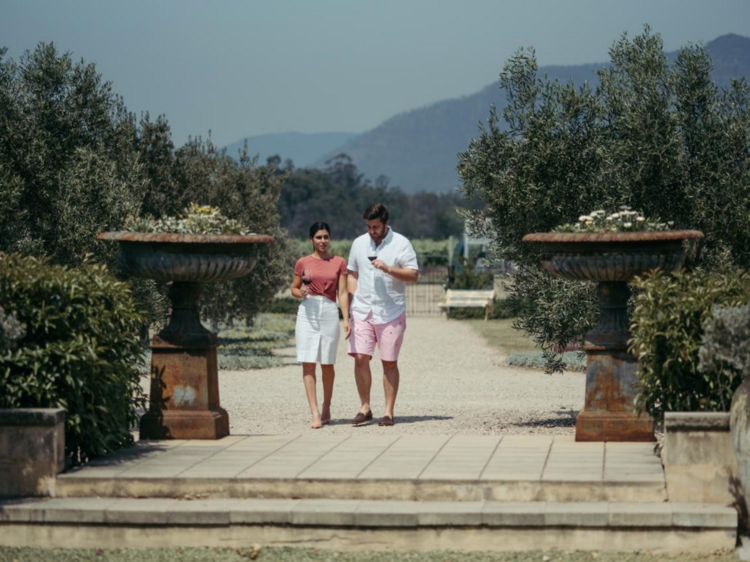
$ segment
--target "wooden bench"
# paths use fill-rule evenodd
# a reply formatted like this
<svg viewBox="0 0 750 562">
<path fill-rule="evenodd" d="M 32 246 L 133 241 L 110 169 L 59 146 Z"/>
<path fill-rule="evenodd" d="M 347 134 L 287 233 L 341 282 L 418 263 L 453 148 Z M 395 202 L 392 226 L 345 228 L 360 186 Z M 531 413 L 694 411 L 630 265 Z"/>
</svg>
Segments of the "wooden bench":
<svg viewBox="0 0 750 562">
<path fill-rule="evenodd" d="M 494 290 L 454 290 L 448 289 L 440 304 L 441 311 L 445 310 L 447 315 L 451 308 L 481 307 L 485 309 L 485 322 L 488 318 L 489 313 L 493 306 L 495 293 Z"/>
</svg>

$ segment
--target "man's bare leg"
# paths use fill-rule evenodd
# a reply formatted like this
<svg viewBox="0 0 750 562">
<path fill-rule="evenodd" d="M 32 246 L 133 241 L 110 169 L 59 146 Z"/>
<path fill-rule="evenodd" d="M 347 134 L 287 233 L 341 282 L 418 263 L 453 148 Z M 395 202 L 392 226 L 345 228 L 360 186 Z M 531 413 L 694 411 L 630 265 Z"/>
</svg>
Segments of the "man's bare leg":
<svg viewBox="0 0 750 562">
<path fill-rule="evenodd" d="M 323 400 L 321 418 L 321 423 L 325 424 L 330 422 L 331 418 L 330 408 L 331 404 L 333 390 L 335 375 L 334 364 L 328 365 L 321 365 L 322 371 L 322 382 L 324 395 Z"/>
<path fill-rule="evenodd" d="M 312 416 L 311 424 L 311 428 L 316 429 L 321 428 L 321 419 L 317 404 L 316 383 L 316 363 L 303 363 L 303 378 L 305 390 Z"/>
<path fill-rule="evenodd" d="M 397 361 L 382 361 L 383 369 L 383 381 L 385 393 L 385 410 L 384 415 L 393 419 L 395 402 L 398 391 L 400 376 Z"/>
<path fill-rule="evenodd" d="M 370 365 L 371 356 L 367 355 L 358 354 L 354 356 L 355 360 L 355 379 L 361 403 L 360 413 L 366 414 L 371 411 L 370 402 L 371 389 L 372 379 Z"/>
</svg>

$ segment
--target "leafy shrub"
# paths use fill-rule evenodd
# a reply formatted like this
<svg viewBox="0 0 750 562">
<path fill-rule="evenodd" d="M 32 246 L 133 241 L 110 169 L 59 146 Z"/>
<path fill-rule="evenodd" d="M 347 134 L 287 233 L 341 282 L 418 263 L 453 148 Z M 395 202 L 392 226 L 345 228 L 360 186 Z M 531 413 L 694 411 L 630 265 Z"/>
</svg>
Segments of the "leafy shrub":
<svg viewBox="0 0 750 562">
<path fill-rule="evenodd" d="M 533 339 L 535 343 L 541 347 L 543 356 L 547 362 L 545 373 L 558 372 L 566 369 L 568 364 L 565 358 L 556 352 L 560 349 L 564 349 L 571 343 L 582 343 L 584 334 L 595 325 L 599 312 L 599 306 L 594 284 L 580 281 L 570 281 L 553 277 L 539 267 L 528 267 L 519 269 L 508 289 L 508 305 L 516 312 L 513 327 L 522 331 Z"/>
<path fill-rule="evenodd" d="M 272 356 L 249 356 L 227 355 L 220 354 L 217 359 L 218 361 L 218 368 L 221 370 L 237 370 L 241 371 L 272 368 L 282 366 L 283 362 L 280 358 Z"/>
<path fill-rule="evenodd" d="M 722 378 L 726 377 L 728 387 L 735 387 L 741 379 L 750 374 L 750 304 L 739 307 L 715 307 L 711 315 L 704 324 L 704 335 L 699 351 L 699 368 L 704 372 L 713 374 L 716 379 L 717 384 L 721 384 Z M 727 409 L 729 405 L 723 404 L 723 409 Z"/>
<path fill-rule="evenodd" d="M 689 272 L 680 270 L 670 275 L 657 271 L 634 281 L 637 290 L 631 328 L 632 335 L 631 350 L 641 362 L 639 377 L 642 386 L 636 398 L 636 407 L 649 413 L 659 422 L 666 411 L 726 411 L 739 380 L 730 373 L 708 373 L 699 368 L 699 352 L 705 324 L 715 306 L 737 306 L 747 303 L 750 298 L 750 274 L 743 271 L 710 272 L 699 270 Z"/>
<path fill-rule="evenodd" d="M 546 368 L 547 360 L 542 352 L 516 352 L 508 356 L 507 365 L 538 369 L 542 369 Z M 584 353 L 572 351 L 560 353 L 561 360 L 565 362 L 568 370 L 581 371 L 586 371 L 586 358 Z"/>
<path fill-rule="evenodd" d="M 300 302 L 300 301 L 291 297 L 278 297 L 274 298 L 269 308 L 268 312 L 274 314 L 285 314 L 296 315 Z"/>
<path fill-rule="evenodd" d="M 15 312 L 8 315 L 0 305 L 0 351 L 11 349 L 15 349 L 17 341 L 25 335 L 25 326 L 17 320 Z"/>
<path fill-rule="evenodd" d="M 488 290 L 493 288 L 494 284 L 494 275 L 492 271 L 476 269 L 476 260 L 472 259 L 460 258 L 460 268 L 451 272 L 447 288 L 451 289 L 466 290 Z"/>
<path fill-rule="evenodd" d="M 128 285 L 118 281 L 102 266 L 86 263 L 79 269 L 50 265 L 46 259 L 0 254 L 0 305 L 25 325 L 25 335 L 17 340 L 15 349 L 0 349 L 0 408 L 62 408 L 66 410 L 66 453 L 73 463 L 82 462 L 132 443 L 131 429 L 137 421 L 138 409 L 144 406 L 139 379 L 138 365 L 143 357 L 137 334 L 143 319 L 136 307 Z"/>
</svg>

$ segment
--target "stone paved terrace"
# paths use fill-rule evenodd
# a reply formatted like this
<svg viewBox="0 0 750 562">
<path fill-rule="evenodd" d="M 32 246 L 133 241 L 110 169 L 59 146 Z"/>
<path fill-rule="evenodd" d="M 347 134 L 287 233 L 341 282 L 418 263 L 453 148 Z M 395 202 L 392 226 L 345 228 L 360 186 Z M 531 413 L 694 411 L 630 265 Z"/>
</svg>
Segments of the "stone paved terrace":
<svg viewBox="0 0 750 562">
<path fill-rule="evenodd" d="M 731 505 L 668 502 L 663 469 L 652 443 L 575 443 L 572 436 L 406 435 L 340 435 L 322 431 L 296 435 L 231 436 L 217 441 L 144 441 L 127 450 L 58 476 L 56 497 L 0 501 L 0 546 L 51 544 L 64 547 L 116 547 L 292 545 L 341 550 L 525 550 L 532 549 L 633 550 L 711 552 L 735 547 L 738 514 Z"/>
<path fill-rule="evenodd" d="M 653 443 L 576 443 L 571 436 L 515 436 L 333 435 L 318 432 L 301 435 L 232 436 L 216 441 L 144 441 L 129 449 L 59 476 L 56 494 L 61 497 L 110 496 L 178 497 L 203 494 L 212 497 L 292 497 L 348 499 L 469 501 L 488 500 L 511 501 L 666 501 L 665 477 Z"/>
</svg>

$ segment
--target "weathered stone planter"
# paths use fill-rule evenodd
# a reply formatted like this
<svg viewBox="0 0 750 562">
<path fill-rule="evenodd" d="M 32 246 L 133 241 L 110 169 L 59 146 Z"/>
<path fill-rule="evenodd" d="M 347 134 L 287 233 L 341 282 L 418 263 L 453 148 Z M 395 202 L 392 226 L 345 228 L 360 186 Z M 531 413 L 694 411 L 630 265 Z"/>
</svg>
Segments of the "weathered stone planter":
<svg viewBox="0 0 750 562">
<path fill-rule="evenodd" d="M 172 311 L 167 324 L 152 340 L 150 409 L 141 419 L 140 434 L 142 439 L 217 439 L 229 434 L 228 413 L 220 407 L 216 350 L 218 336 L 201 325 L 199 313 L 200 283 L 233 280 L 247 275 L 255 265 L 253 249 L 256 244 L 272 242 L 273 238 L 269 236 L 163 234 L 151 233 L 110 232 L 99 235 L 100 239 L 120 242 L 118 262 L 122 269 L 133 276 L 171 283 L 169 290 Z"/>
<path fill-rule="evenodd" d="M 61 409 L 0 409 L 0 497 L 47 496 L 54 495 L 56 475 L 65 468 L 65 411 Z"/>
<path fill-rule="evenodd" d="M 638 416 L 634 409 L 633 400 L 637 390 L 637 359 L 627 351 L 627 343 L 630 338 L 627 303 L 630 293 L 627 283 L 635 276 L 655 268 L 670 271 L 680 266 L 684 260 L 683 240 L 703 238 L 703 234 L 697 231 L 667 231 L 590 234 L 586 233 L 538 233 L 525 236 L 523 242 L 543 243 L 542 265 L 550 274 L 567 279 L 597 282 L 601 316 L 595 327 L 585 335 L 583 348 L 588 357 L 585 405 L 576 421 L 576 441 L 653 441 L 653 420 L 646 416 Z"/>
</svg>

